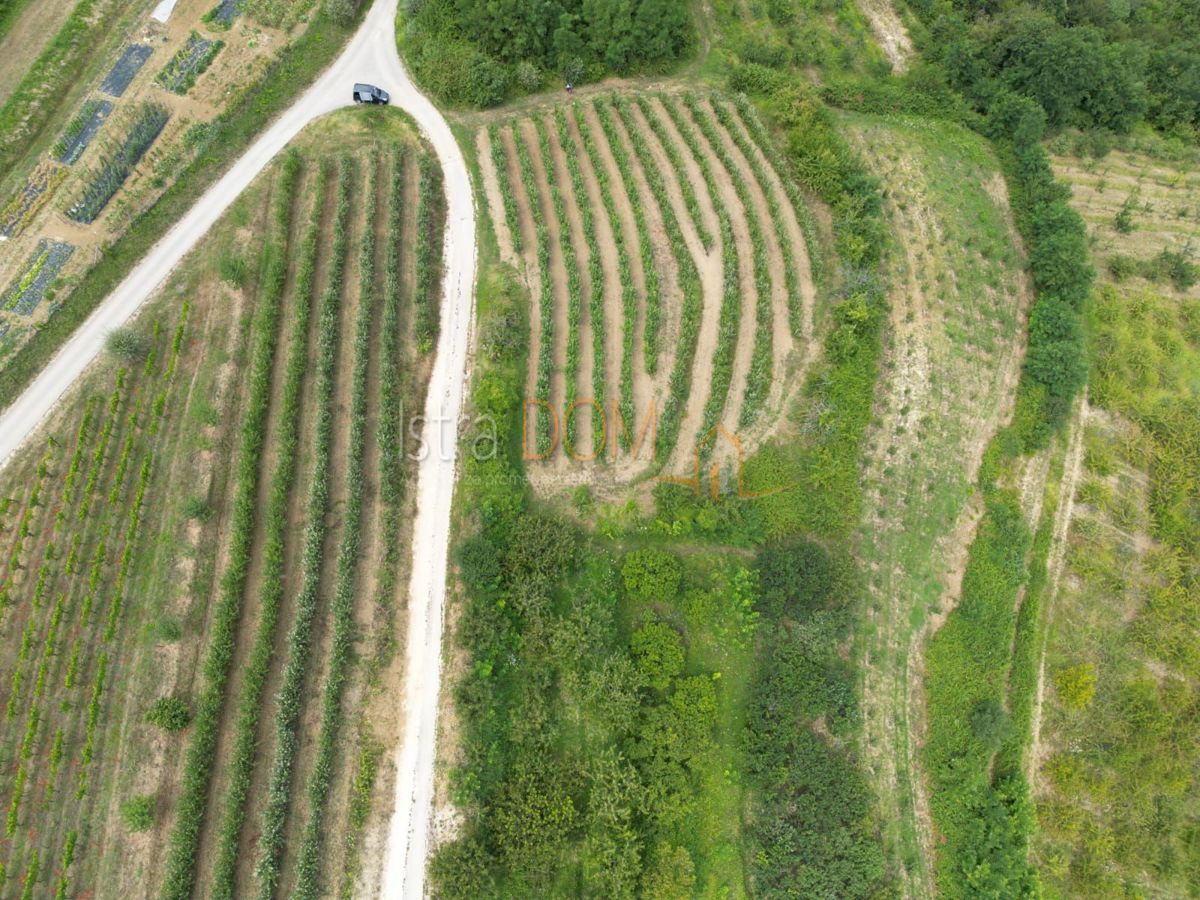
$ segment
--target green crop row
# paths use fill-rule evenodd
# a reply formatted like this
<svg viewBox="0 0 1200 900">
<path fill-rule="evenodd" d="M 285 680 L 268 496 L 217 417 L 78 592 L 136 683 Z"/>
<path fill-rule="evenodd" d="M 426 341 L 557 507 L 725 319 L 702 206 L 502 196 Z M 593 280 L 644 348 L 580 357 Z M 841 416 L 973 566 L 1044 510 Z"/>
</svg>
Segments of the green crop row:
<svg viewBox="0 0 1200 900">
<path fill-rule="evenodd" d="M 89 701 L 85 734 L 85 739 L 80 756 L 80 781 L 76 797 L 82 797 L 86 786 L 86 768 L 91 761 L 94 750 L 96 732 L 101 710 L 101 704 L 108 663 L 108 655 L 106 651 L 101 651 Z"/>
<path fill-rule="evenodd" d="M 622 338 L 621 377 L 619 397 L 620 417 L 623 423 L 630 424 L 635 422 L 633 360 L 635 349 L 635 327 L 637 312 L 637 298 L 630 268 L 621 271 L 623 289 L 622 296 Z M 647 254 L 640 200 L 629 193 L 634 182 L 630 162 L 607 106 L 597 97 L 592 103 L 623 184 L 617 189 L 626 191 L 633 211 L 643 266 Z M 621 235 L 623 230 L 620 217 L 614 203 L 609 213 L 614 235 Z M 656 276 L 655 271 L 645 271 L 647 302 L 649 308 L 649 279 Z M 606 193 L 606 208 L 612 198 L 607 180 L 602 180 Z M 623 250 L 626 246 L 622 237 L 618 243 Z"/>
<path fill-rule="evenodd" d="M 198 77 L 206 71 L 224 45 L 224 41 L 204 39 L 197 31 L 193 30 L 184 44 L 155 78 L 156 84 L 173 93 L 180 95 L 186 94 L 194 84 Z"/>
<path fill-rule="evenodd" d="M 437 294 L 441 271 L 441 233 L 442 181 L 441 170 L 435 158 L 423 155 L 420 159 L 420 174 L 417 213 L 417 240 L 415 302 L 415 317 L 417 345 L 421 352 L 429 352 L 437 340 L 439 328 L 439 302 Z"/>
<path fill-rule="evenodd" d="M 103 465 L 114 426 L 117 420 L 117 413 L 121 403 L 126 394 L 125 385 L 127 371 L 123 366 L 117 373 L 115 386 L 109 398 L 106 415 L 97 444 L 94 450 L 82 498 L 77 508 L 77 519 L 80 523 L 86 520 L 91 510 L 91 503 L 100 477 L 103 470 Z"/>
<path fill-rule="evenodd" d="M 379 624 L 375 629 L 375 648 L 369 664 L 373 670 L 386 664 L 394 648 L 392 627 L 399 565 L 404 546 L 399 537 L 404 515 L 402 503 L 405 473 L 400 433 L 404 420 L 403 397 L 403 351 L 399 325 L 402 301 L 399 248 L 403 242 L 402 215 L 404 196 L 404 154 L 399 154 L 391 160 L 392 171 L 388 201 L 388 235 L 384 255 L 384 290 L 381 329 L 378 440 L 380 502 L 378 545 L 382 548 L 383 557 L 378 569 L 375 602 Z M 340 895 L 349 900 L 360 868 L 361 838 L 373 797 L 371 788 L 382 749 L 360 726 L 359 767 L 353 785 L 349 828 L 345 837 L 346 850 Z"/>
<path fill-rule="evenodd" d="M 712 249 L 715 239 L 704 220 L 695 188 L 687 172 L 684 160 L 676 144 L 668 138 L 650 122 L 651 127 L 660 138 L 660 143 L 666 156 L 677 176 L 677 183 L 682 194 L 688 214 L 702 245 L 706 251 Z M 642 111 L 649 121 L 649 105 L 645 95 L 635 94 L 632 100 Z M 618 109 L 625 106 L 629 103 L 624 96 L 618 95 Z M 636 130 L 634 126 L 627 125 L 632 136 Z"/>
<path fill-rule="evenodd" d="M 769 393 L 773 372 L 773 314 L 771 301 L 772 277 L 762 227 L 753 203 L 750 190 L 740 165 L 736 162 L 723 141 L 718 127 L 694 94 L 684 94 L 683 100 L 696 124 L 728 175 L 742 207 L 752 247 L 756 305 L 755 333 L 749 370 L 738 423 L 739 429 L 747 427 L 756 419 Z"/>
<path fill-rule="evenodd" d="M 718 338 L 711 368 L 710 392 L 705 405 L 700 436 L 701 440 L 719 424 L 732 380 L 734 360 L 741 318 L 741 296 L 739 280 L 739 262 L 729 213 L 719 199 L 720 195 L 717 177 L 702 148 L 700 140 L 691 124 L 670 98 L 660 97 L 662 104 L 702 172 L 709 194 L 713 197 L 720 227 L 723 262 L 723 293 L 718 325 Z"/>
<path fill-rule="evenodd" d="M 403 379 L 401 330 L 402 294 L 401 257 L 404 192 L 405 155 L 401 153 L 393 157 L 388 204 L 388 237 L 385 250 L 384 301 L 381 324 L 383 360 L 380 379 L 380 404 L 382 411 L 378 428 L 379 453 L 381 458 L 380 489 L 384 504 L 396 506 L 402 497 L 404 472 L 402 427 Z"/>
<path fill-rule="evenodd" d="M 572 113 L 589 158 L 590 166 L 598 184 L 605 213 L 610 225 L 617 256 L 618 274 L 623 314 L 621 373 L 618 396 L 622 421 L 631 427 L 633 422 L 632 375 L 632 333 L 630 317 L 636 306 L 636 294 L 632 278 L 630 258 L 616 204 L 605 166 L 586 116 L 573 107 Z M 596 329 L 594 324 L 594 382 L 596 386 L 593 392 L 597 400 L 604 408 L 604 420 L 608 424 L 611 434 L 623 436 L 607 406 L 604 372 L 607 355 L 605 328 Z M 600 313 L 603 322 L 604 312 L 602 307 Z"/>
<path fill-rule="evenodd" d="M 66 836 L 60 868 L 61 873 L 56 887 L 55 900 L 64 900 L 68 896 L 69 880 L 67 873 L 74 860 L 78 834 L 77 830 L 70 830 Z"/>
<path fill-rule="evenodd" d="M 0 614 L 7 607 L 9 600 L 10 585 L 13 573 L 21 569 L 21 556 L 24 550 L 24 541 L 32 534 L 34 511 L 40 508 L 40 491 L 49 471 L 49 462 L 53 454 L 54 446 L 49 445 L 37 467 L 31 491 L 16 529 L 16 537 L 9 554 L 9 570 L 4 589 L 0 596 Z"/>
<path fill-rule="evenodd" d="M 110 156 L 105 157 L 99 167 L 92 172 L 88 183 L 77 198 L 66 211 L 67 216 L 78 223 L 92 223 L 124 183 L 165 126 L 170 115 L 165 106 L 147 102 L 142 104 L 125 137 Z"/>
<path fill-rule="evenodd" d="M 559 247 L 567 282 L 567 327 L 564 381 L 564 400 L 561 411 L 564 447 L 575 445 L 574 416 L 568 416 L 567 412 L 572 409 L 577 393 L 576 384 L 580 353 L 579 330 L 580 311 L 583 305 L 582 284 L 576 253 L 571 238 L 567 213 L 554 164 L 548 133 L 543 117 L 534 117 L 543 167 L 555 216 L 559 224 Z"/>
<path fill-rule="evenodd" d="M 493 123 L 488 126 L 488 132 L 492 163 L 496 173 L 496 178 L 504 205 L 505 219 L 510 234 L 513 250 L 518 255 L 522 252 L 523 244 L 516 198 L 511 180 L 508 175 L 507 158 L 500 136 L 499 126 Z"/>
<path fill-rule="evenodd" d="M 264 249 L 257 310 L 252 327 L 248 393 L 239 436 L 227 568 L 223 574 L 213 615 L 210 637 L 201 675 L 202 685 L 192 729 L 192 739 L 186 753 L 176 819 L 170 837 L 162 895 L 167 898 L 188 899 L 194 890 L 199 839 L 205 816 L 219 725 L 236 639 L 255 528 L 259 470 L 265 439 L 267 412 L 270 404 L 273 364 L 279 333 L 282 294 L 287 270 L 287 236 L 299 159 L 293 155 L 286 156 L 274 191 L 274 230 Z"/>
<path fill-rule="evenodd" d="M 550 269 L 550 244 L 548 231 L 538 205 L 539 192 L 528 148 L 518 129 L 514 128 L 513 135 L 522 181 L 534 224 L 539 272 L 539 322 L 540 326 L 534 398 L 527 398 L 549 403 L 553 360 L 554 325 L 553 320 L 553 290 Z M 535 448 L 538 454 L 548 452 L 550 445 L 550 416 L 539 413 L 537 417 Z"/>
<path fill-rule="evenodd" d="M 287 653 L 277 700 L 275 723 L 275 751 L 260 828 L 259 857 L 255 870 L 259 897 L 270 898 L 277 887 L 281 867 L 292 778 L 298 746 L 297 731 L 304 702 L 301 693 L 312 645 L 312 634 L 325 549 L 329 503 L 329 476 L 333 429 L 335 377 L 340 330 L 340 309 L 346 256 L 347 214 L 352 168 L 348 160 L 341 161 L 339 169 L 340 180 L 330 272 L 318 309 L 318 354 L 314 394 L 317 415 L 315 434 L 313 474 L 306 503 L 307 521 L 303 535 L 301 588 L 296 600 L 296 617 L 287 636 Z M 310 255 L 309 246 L 315 249 L 318 233 L 315 227 L 307 238 L 299 280 L 311 304 L 314 256 Z M 374 230 L 369 220 L 363 236 L 364 245 L 373 244 Z M 374 191 L 368 191 L 368 203 L 373 203 Z"/>
<path fill-rule="evenodd" d="M 790 331 L 796 338 L 803 334 L 803 302 L 800 285 L 800 271 L 795 250 L 790 239 L 783 202 L 773 188 L 772 173 L 779 179 L 770 162 L 770 145 L 758 144 L 739 127 L 739 119 L 735 111 L 719 98 L 713 97 L 711 104 L 716 117 L 749 164 L 762 193 L 766 199 L 783 258 L 783 274 L 788 306 Z"/>
<path fill-rule="evenodd" d="M 354 346 L 349 450 L 346 474 L 346 500 L 343 508 L 343 530 L 337 557 L 331 605 L 332 627 L 331 646 L 321 702 L 321 721 L 315 757 L 307 786 L 309 816 L 298 853 L 296 881 L 292 897 L 313 900 L 323 893 L 320 883 L 320 856 L 326 840 L 324 821 L 338 741 L 342 728 L 342 699 L 354 651 L 356 576 L 360 559 L 368 403 L 370 384 L 368 379 L 374 311 L 378 299 L 374 284 L 374 241 L 364 244 L 362 254 L 362 298 L 357 317 Z M 427 236 L 440 246 L 440 234 Z M 373 199 L 369 211 L 374 214 Z M 433 157 L 422 157 L 423 163 Z"/>
<path fill-rule="evenodd" d="M 598 456 L 603 452 L 604 423 L 603 406 L 605 395 L 605 326 L 603 292 L 604 278 L 594 216 L 588 196 L 579 157 L 569 130 L 567 117 L 561 107 L 556 107 L 554 113 L 557 135 L 564 152 L 581 221 L 581 226 L 588 248 L 588 272 L 590 289 L 588 305 L 592 336 L 593 359 L 591 400 L 593 405 L 593 445 L 591 452 Z M 562 413 L 574 421 L 569 397 Z"/>
<path fill-rule="evenodd" d="M 249 658 L 239 699 L 232 758 L 228 766 L 230 787 L 219 832 L 218 853 L 211 890 L 214 898 L 234 897 L 238 852 L 256 755 L 260 712 L 275 645 L 284 585 L 289 503 L 298 465 L 302 388 L 307 367 L 308 325 L 313 304 L 311 286 L 321 214 L 318 207 L 302 246 L 296 293 L 296 319 L 286 363 L 280 411 L 276 463 L 266 515 L 259 625 Z M 341 302 L 354 169 L 344 160 L 340 172 L 327 286 L 319 316 L 318 345 L 318 374 L 314 397 L 318 415 L 313 453 L 314 463 L 309 499 L 309 525 L 305 532 L 304 561 L 306 585 L 310 566 L 319 568 L 325 532 L 332 433 L 333 366 L 336 358 L 339 318 L 336 312 Z M 319 198 L 323 195 L 324 174 L 318 176 Z M 363 240 L 370 241 L 370 227 Z"/>
<path fill-rule="evenodd" d="M 671 148 L 666 154 L 673 170 L 669 173 L 660 171 L 655 163 L 649 146 L 630 110 L 630 104 L 622 97 L 618 97 L 616 104 L 641 163 L 651 190 L 662 213 L 665 229 L 675 262 L 682 299 L 675 365 L 671 373 L 667 396 L 659 423 L 655 449 L 661 460 L 669 457 L 677 443 L 680 424 L 690 389 L 701 315 L 702 293 L 698 270 L 684 238 L 680 223 L 671 205 L 666 185 L 668 175 L 681 184 L 689 183 L 680 153 L 645 100 L 639 97 L 636 101 L 661 146 Z"/>
<path fill-rule="evenodd" d="M 810 205 L 803 191 L 792 177 L 786 166 L 775 162 L 780 158 L 775 143 L 761 119 L 752 101 L 743 93 L 734 94 L 733 102 L 738 117 L 753 141 L 763 152 L 769 166 L 775 171 L 787 197 L 804 237 L 811 276 L 816 287 L 824 285 L 828 278 L 824 265 L 824 256 L 816 238 L 817 228 Z M 789 312 L 790 326 L 794 336 L 799 337 L 803 335 L 803 323 L 799 309 L 791 308 Z"/>
<path fill-rule="evenodd" d="M 618 127 L 612 117 L 610 105 L 597 98 L 592 102 L 600 120 L 629 197 L 639 241 L 639 246 L 645 285 L 645 320 L 643 338 L 643 352 L 646 371 L 652 375 L 656 372 L 660 342 L 662 303 L 658 267 L 654 257 L 653 243 L 644 213 L 644 199 L 632 193 L 635 182 L 633 166 Z M 632 355 L 635 308 L 625 307 L 627 336 L 626 342 Z"/>
</svg>

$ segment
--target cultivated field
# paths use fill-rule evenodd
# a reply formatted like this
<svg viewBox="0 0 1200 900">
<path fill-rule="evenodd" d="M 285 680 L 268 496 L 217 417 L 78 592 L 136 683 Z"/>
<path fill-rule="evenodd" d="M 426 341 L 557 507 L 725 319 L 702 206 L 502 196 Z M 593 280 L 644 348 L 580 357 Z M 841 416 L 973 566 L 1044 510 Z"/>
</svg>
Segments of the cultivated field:
<svg viewBox="0 0 1200 900">
<path fill-rule="evenodd" d="M 0 792 L 6 817 L 0 852 L 5 896 L 310 896 L 355 892 L 364 843 L 389 813 L 373 799 L 391 794 L 382 750 L 395 742 L 395 612 L 403 604 L 405 523 L 411 517 L 402 415 L 411 398 L 421 398 L 428 365 L 420 350 L 435 325 L 442 198 L 437 167 L 399 115 L 376 111 L 323 119 L 262 176 L 57 412 L 45 431 L 0 478 L 0 598 L 0 677 L 5 693 Z"/>
<path fill-rule="evenodd" d="M 815 294 L 807 240 L 808 216 L 801 193 L 776 169 L 766 133 L 749 103 L 715 94 L 601 94 L 487 123 L 476 134 L 476 148 L 501 257 L 521 274 L 531 298 L 526 396 L 529 400 L 525 447 L 532 481 L 544 491 L 584 481 L 602 491 L 648 472 L 695 475 L 697 454 L 724 443 L 723 460 L 751 451 L 770 433 L 812 358 Z"/>
</svg>

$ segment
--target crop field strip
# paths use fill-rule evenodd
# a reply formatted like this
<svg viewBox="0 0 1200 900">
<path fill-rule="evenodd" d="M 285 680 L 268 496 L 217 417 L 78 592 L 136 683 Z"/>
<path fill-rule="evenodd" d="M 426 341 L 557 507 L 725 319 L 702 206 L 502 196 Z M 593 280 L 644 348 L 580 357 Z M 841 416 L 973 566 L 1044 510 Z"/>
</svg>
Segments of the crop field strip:
<svg viewBox="0 0 1200 900">
<path fill-rule="evenodd" d="M 154 346 L 144 364 L 118 370 L 114 389 L 104 403 L 94 396 L 87 402 L 69 455 L 58 453 L 62 491 L 53 504 L 54 522 L 42 520 L 41 538 L 13 550 L 16 558 L 27 548 L 26 582 L 14 584 L 11 570 L 4 589 L 18 595 L 32 587 L 28 605 L 14 605 L 14 618 L 2 627 L 16 629 L 20 613 L 26 614 L 20 651 L 10 673 L 6 722 L 23 719 L 24 726 L 7 729 L 13 738 L 20 732 L 20 745 L 6 740 L 2 751 L 16 766 L 11 782 L 6 785 L 6 836 L 11 839 L 6 872 L 32 871 L 35 864 L 47 872 L 61 863 L 58 842 L 66 854 L 86 832 L 96 804 L 90 765 L 104 746 L 100 719 L 112 696 L 111 660 L 120 652 L 126 588 L 142 531 L 142 516 L 154 461 L 164 439 L 157 425 L 174 391 L 176 365 L 187 326 L 186 304 L 173 335 L 156 325 Z M 32 829 L 28 820 L 52 807 L 63 828 Z M 36 659 L 25 648 L 37 648 Z"/>
<path fill-rule="evenodd" d="M 650 409 L 658 418 L 657 446 L 670 457 L 684 431 L 692 443 L 721 421 L 731 433 L 753 426 L 780 406 L 795 341 L 806 343 L 801 359 L 808 361 L 815 297 L 805 231 L 793 204 L 803 197 L 769 163 L 773 151 L 759 147 L 766 131 L 736 101 L 692 95 L 603 95 L 524 118 L 491 123 L 476 140 L 504 258 L 521 261 L 533 298 L 528 384 L 531 397 L 549 401 L 559 419 L 586 386 L 604 408 L 590 415 L 577 409 L 564 437 L 578 458 L 634 440 Z M 711 374 L 701 415 L 688 416 L 695 374 Z M 550 423 L 539 413 L 534 446 L 541 453 L 550 447 Z M 593 439 L 576 447 L 579 416 L 589 419 Z M 706 315 L 718 318 L 706 340 L 702 335 Z M 555 160 L 549 179 L 544 176 L 547 151 Z M 742 323 L 743 296 L 754 310 Z M 607 427 L 607 448 L 598 445 Z"/>
<path fill-rule="evenodd" d="M 355 865 L 352 847 L 327 859 L 322 834 L 346 820 L 352 770 L 342 757 L 358 749 L 347 704 L 362 700 L 364 674 L 357 672 L 358 622 L 391 629 L 398 593 L 405 473 L 401 415 L 412 382 L 409 363 L 423 304 L 427 340 L 436 330 L 442 204 L 440 182 L 425 153 L 409 153 L 404 142 L 345 152 L 340 162 L 290 155 L 277 168 L 271 201 L 260 217 L 271 223 L 246 319 L 251 374 L 234 389 L 246 395 L 241 448 L 228 441 L 231 475 L 221 521 L 197 531 L 217 572 L 196 575 L 192 610 L 209 620 L 206 583 L 217 584 L 193 721 L 164 759 L 160 740 L 152 755 L 168 767 L 152 776 L 167 793 L 156 800 L 158 851 L 143 873 L 169 896 L 190 879 L 208 896 L 317 896 Z M 146 529 L 179 509 L 162 507 L 168 472 L 192 462 L 169 452 L 189 429 L 176 400 L 207 344 L 190 342 L 192 322 L 186 302 L 154 327 L 148 358 L 124 365 L 105 393 L 78 400 L 71 439 L 50 442 L 36 459 L 27 455 L 11 470 L 25 488 L 0 501 L 0 627 L 12 646 L 0 659 L 8 717 L 0 745 L 0 798 L 6 819 L 1 890 L 74 897 L 100 877 L 129 878 L 118 801 L 149 776 L 124 756 L 128 740 L 140 740 L 145 699 L 130 694 L 128 667 L 148 625 L 140 591 L 171 592 L 156 575 L 177 553 Z M 393 639 L 380 631 L 370 641 L 386 648 Z"/>
</svg>

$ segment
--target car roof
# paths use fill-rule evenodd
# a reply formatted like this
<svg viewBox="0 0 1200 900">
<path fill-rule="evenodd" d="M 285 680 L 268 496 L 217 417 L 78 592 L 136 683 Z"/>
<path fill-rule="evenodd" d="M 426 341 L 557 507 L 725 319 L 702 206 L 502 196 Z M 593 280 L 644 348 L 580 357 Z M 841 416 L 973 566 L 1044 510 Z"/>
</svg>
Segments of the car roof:
<svg viewBox="0 0 1200 900">
<path fill-rule="evenodd" d="M 368 92 L 372 91 L 376 89 L 373 85 L 365 83 L 355 83 L 354 88 L 355 91 L 363 91 Z"/>
</svg>

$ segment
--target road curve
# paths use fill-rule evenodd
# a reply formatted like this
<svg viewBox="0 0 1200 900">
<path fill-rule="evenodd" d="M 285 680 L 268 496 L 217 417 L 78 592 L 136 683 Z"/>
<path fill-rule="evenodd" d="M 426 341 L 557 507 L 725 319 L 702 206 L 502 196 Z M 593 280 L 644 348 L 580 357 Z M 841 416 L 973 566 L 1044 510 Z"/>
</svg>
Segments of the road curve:
<svg viewBox="0 0 1200 900">
<path fill-rule="evenodd" d="M 433 147 L 443 168 L 448 205 L 444 245 L 445 272 L 438 345 L 425 408 L 425 452 L 418 464 L 417 499 L 410 592 L 403 738 L 397 753 L 396 803 L 388 839 L 383 897 L 422 897 L 431 810 L 447 555 L 457 447 L 457 423 L 461 414 L 473 315 L 476 256 L 474 200 L 466 162 L 444 117 L 414 86 L 399 58 L 395 42 L 396 0 L 376 0 L 342 54 L 288 110 L 282 114 L 149 252 L 80 327 L 16 401 L 0 415 L 0 469 L 34 433 L 59 401 L 103 349 L 107 333 L 127 322 L 269 162 L 310 122 L 351 102 L 351 85 L 358 80 L 378 84 L 390 92 L 392 103 L 410 114 Z"/>
</svg>

